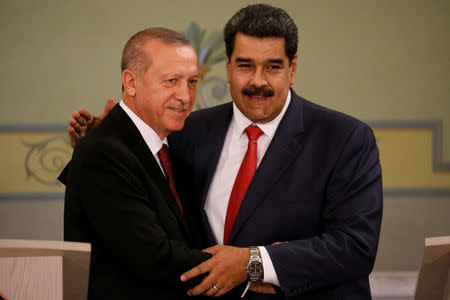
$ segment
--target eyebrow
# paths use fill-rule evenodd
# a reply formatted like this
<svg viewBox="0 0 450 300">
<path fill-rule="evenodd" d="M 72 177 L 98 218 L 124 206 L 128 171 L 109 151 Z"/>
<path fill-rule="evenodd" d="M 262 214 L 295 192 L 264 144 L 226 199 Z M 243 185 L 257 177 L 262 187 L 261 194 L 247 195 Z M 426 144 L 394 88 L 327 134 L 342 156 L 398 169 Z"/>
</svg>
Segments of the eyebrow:
<svg viewBox="0 0 450 300">
<path fill-rule="evenodd" d="M 284 60 L 280 58 L 269 59 L 265 62 L 269 63 L 282 64 L 283 64 Z M 253 60 L 249 58 L 237 57 L 235 60 L 236 63 L 243 62 L 252 62 Z"/>
<path fill-rule="evenodd" d="M 238 57 L 235 59 L 235 62 L 250 62 L 253 61 L 249 58 L 246 58 Z"/>
<path fill-rule="evenodd" d="M 271 63 L 279 64 L 283 64 L 284 60 L 283 62 L 283 59 L 269 59 L 268 62 Z"/>
<path fill-rule="evenodd" d="M 168 72 L 166 73 L 162 73 L 161 76 L 162 78 L 171 77 L 180 78 L 185 76 L 181 73 L 178 73 Z M 196 73 L 191 76 L 187 76 L 190 78 L 200 77 L 200 73 Z"/>
</svg>

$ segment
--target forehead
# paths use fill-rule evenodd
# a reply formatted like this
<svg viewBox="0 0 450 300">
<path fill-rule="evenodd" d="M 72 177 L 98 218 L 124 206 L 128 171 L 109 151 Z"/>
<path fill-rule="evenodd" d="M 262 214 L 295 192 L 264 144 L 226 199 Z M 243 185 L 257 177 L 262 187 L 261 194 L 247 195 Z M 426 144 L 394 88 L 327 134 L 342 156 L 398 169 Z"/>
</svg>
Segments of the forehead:
<svg viewBox="0 0 450 300">
<path fill-rule="evenodd" d="M 237 58 L 243 58 L 252 60 L 257 61 L 263 61 L 275 59 L 282 59 L 283 61 L 287 61 L 287 58 L 285 50 L 285 42 L 284 38 L 280 37 L 272 37 L 262 38 L 251 36 L 245 35 L 241 33 L 237 33 L 235 39 L 234 47 L 231 59 L 233 62 Z"/>
<path fill-rule="evenodd" d="M 168 70 L 174 68 L 182 70 L 197 72 L 198 70 L 198 60 L 197 55 L 194 49 L 189 45 L 174 45 L 165 43 L 159 40 L 149 40 L 145 45 L 150 61 L 150 68 L 154 69 L 159 67 L 163 69 Z"/>
<path fill-rule="evenodd" d="M 152 39 L 143 44 L 146 50 L 149 57 L 153 60 L 167 59 L 171 60 L 169 58 L 176 59 L 198 60 L 195 50 L 189 45 L 177 44 L 168 44 L 160 40 L 156 39 Z"/>
</svg>

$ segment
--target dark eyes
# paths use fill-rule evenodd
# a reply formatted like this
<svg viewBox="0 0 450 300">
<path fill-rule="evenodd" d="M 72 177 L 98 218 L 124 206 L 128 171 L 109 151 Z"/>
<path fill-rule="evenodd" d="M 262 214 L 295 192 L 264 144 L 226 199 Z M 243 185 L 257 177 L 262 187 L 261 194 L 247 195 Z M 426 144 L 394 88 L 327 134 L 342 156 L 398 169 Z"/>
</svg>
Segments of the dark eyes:
<svg viewBox="0 0 450 300">
<path fill-rule="evenodd" d="M 180 80 L 177 78 L 171 78 L 166 80 L 167 86 L 177 86 Z M 188 81 L 188 85 L 195 88 L 196 87 L 198 83 L 198 79 L 189 79 Z"/>
</svg>

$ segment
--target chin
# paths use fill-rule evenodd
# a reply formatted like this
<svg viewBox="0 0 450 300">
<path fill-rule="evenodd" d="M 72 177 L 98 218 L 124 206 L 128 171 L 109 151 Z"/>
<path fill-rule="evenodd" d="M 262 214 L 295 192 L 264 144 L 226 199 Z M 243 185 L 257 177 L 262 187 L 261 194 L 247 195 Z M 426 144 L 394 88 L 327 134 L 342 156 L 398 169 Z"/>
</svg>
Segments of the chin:
<svg viewBox="0 0 450 300">
<path fill-rule="evenodd" d="M 261 112 L 262 113 L 255 113 L 255 110 L 251 111 L 253 110 L 249 110 L 246 112 L 253 112 L 247 114 L 247 118 L 249 118 L 251 120 L 263 120 L 267 118 L 267 114 L 266 116 L 265 114 Z"/>
<path fill-rule="evenodd" d="M 170 128 L 171 131 L 179 131 L 183 129 L 184 125 L 184 121 L 182 122 L 178 122 L 178 124 L 173 124 Z"/>
</svg>

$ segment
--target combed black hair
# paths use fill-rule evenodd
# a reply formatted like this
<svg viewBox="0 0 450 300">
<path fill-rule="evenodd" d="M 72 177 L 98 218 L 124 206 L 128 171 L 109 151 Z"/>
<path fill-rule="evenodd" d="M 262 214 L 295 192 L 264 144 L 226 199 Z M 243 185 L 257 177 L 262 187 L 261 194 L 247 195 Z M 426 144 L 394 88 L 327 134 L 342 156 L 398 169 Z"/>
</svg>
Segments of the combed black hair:
<svg viewBox="0 0 450 300">
<path fill-rule="evenodd" d="M 285 39 L 285 51 L 290 63 L 292 62 L 297 52 L 298 42 L 298 32 L 297 27 L 292 19 L 283 9 L 274 7 L 266 4 L 254 4 L 243 8 L 233 15 L 226 25 L 224 31 L 224 36 L 226 48 L 226 55 L 230 61 L 234 48 L 236 34 L 239 32 L 245 35 L 261 38 L 270 37 L 281 37 Z"/>
</svg>

